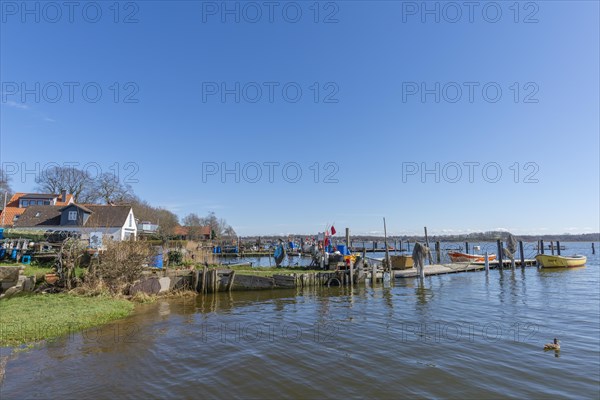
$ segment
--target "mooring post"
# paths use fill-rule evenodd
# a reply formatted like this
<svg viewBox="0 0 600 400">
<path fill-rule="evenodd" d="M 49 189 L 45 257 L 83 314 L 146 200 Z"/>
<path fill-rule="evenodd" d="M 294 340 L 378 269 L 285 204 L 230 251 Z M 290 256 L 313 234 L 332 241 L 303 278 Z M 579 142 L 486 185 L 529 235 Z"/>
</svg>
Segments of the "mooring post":
<svg viewBox="0 0 600 400">
<path fill-rule="evenodd" d="M 372 270 L 372 284 L 374 285 L 376 282 L 376 275 L 377 267 L 375 263 L 373 263 Z"/>
<path fill-rule="evenodd" d="M 441 262 L 441 256 L 440 241 L 436 241 L 435 243 L 436 259 L 437 264 L 440 264 Z"/>
<path fill-rule="evenodd" d="M 427 231 L 427 227 L 424 227 L 425 240 L 426 244 L 427 247 L 429 251 L 428 252 L 428 256 L 429 264 L 432 265 L 433 265 L 433 262 L 431 252 L 429 249 L 429 244 Z"/>
<path fill-rule="evenodd" d="M 557 255 L 559 255 L 560 257 L 561 253 L 560 246 L 560 241 L 557 241 L 556 243 L 557 251 Z"/>
<path fill-rule="evenodd" d="M 354 281 L 354 264 L 351 259 L 349 263 L 350 279 L 350 283 L 351 289 L 352 289 Z"/>
<path fill-rule="evenodd" d="M 544 244 L 543 240 L 540 240 L 539 243 L 539 248 L 538 250 L 540 254 L 544 254 Z"/>
<path fill-rule="evenodd" d="M 484 263 L 486 273 L 489 273 L 489 258 L 488 251 L 485 252 Z"/>
<path fill-rule="evenodd" d="M 410 252 L 410 243 L 408 239 L 407 242 L 407 252 Z"/>
<path fill-rule="evenodd" d="M 465 243 L 465 253 L 468 254 L 469 254 L 469 244 L 467 240 Z"/>
<path fill-rule="evenodd" d="M 524 268 L 525 268 L 525 263 L 524 248 L 523 241 L 519 241 L 519 249 L 520 253 L 521 267 Z"/>
<path fill-rule="evenodd" d="M 498 253 L 497 258 L 499 267 L 502 272 L 503 266 L 503 250 L 502 243 L 500 239 L 498 239 L 497 242 L 497 249 Z"/>
<path fill-rule="evenodd" d="M 554 255 L 554 242 L 552 241 L 550 241 L 551 255 Z"/>
<path fill-rule="evenodd" d="M 350 230 L 349 228 L 345 228 L 345 235 L 346 243 L 346 247 L 349 251 L 350 247 Z"/>
<path fill-rule="evenodd" d="M 595 245 L 593 241 L 592 244 L 592 254 L 595 254 Z"/>
<path fill-rule="evenodd" d="M 375 252 L 377 247 L 376 241 L 373 241 L 373 252 Z"/>
<path fill-rule="evenodd" d="M 384 228 L 384 241 L 386 258 L 386 262 L 388 269 L 390 273 L 390 280 L 391 282 L 392 270 L 391 259 L 389 253 L 389 248 L 387 238 L 386 220 L 384 216 L 383 220 Z"/>
</svg>

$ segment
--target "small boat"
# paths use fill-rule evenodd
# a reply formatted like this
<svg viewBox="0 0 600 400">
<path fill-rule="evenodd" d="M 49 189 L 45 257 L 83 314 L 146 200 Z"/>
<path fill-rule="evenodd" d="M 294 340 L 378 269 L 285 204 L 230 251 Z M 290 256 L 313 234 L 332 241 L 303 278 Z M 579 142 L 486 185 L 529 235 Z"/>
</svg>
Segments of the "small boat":
<svg viewBox="0 0 600 400">
<path fill-rule="evenodd" d="M 563 256 L 553 255 L 538 254 L 535 258 L 540 265 L 545 268 L 562 268 L 579 267 L 584 266 L 587 260 L 587 257 L 582 255 L 574 255 L 567 257 Z"/>
<path fill-rule="evenodd" d="M 458 252 L 447 252 L 452 262 L 485 262 L 485 256 L 477 254 L 470 254 Z M 496 254 L 488 254 L 488 261 L 492 261 L 496 259 Z"/>
</svg>

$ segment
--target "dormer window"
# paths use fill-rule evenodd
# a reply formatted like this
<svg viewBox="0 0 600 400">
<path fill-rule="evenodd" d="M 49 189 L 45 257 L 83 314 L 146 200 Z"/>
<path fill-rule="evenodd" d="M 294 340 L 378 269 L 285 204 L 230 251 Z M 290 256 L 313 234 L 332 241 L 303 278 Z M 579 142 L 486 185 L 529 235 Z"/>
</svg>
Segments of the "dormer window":
<svg viewBox="0 0 600 400">
<path fill-rule="evenodd" d="M 29 201 L 27 200 L 23 200 L 21 201 L 22 207 L 28 207 L 29 205 Z"/>
<path fill-rule="evenodd" d="M 77 211 L 69 211 L 68 214 L 68 220 L 71 221 L 76 221 L 77 219 Z"/>
<path fill-rule="evenodd" d="M 41 213 L 40 212 L 36 212 L 35 216 L 36 218 L 40 217 Z"/>
</svg>

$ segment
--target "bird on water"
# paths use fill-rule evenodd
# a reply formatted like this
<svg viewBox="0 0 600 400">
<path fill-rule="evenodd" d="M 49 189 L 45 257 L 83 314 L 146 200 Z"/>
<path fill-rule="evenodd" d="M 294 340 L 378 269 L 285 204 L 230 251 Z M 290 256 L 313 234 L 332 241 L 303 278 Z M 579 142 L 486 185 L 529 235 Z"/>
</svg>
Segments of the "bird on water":
<svg viewBox="0 0 600 400">
<path fill-rule="evenodd" d="M 544 345 L 544 350 L 560 350 L 560 346 L 559 342 L 557 338 L 554 338 L 554 339 L 553 343 L 548 343 Z"/>
</svg>

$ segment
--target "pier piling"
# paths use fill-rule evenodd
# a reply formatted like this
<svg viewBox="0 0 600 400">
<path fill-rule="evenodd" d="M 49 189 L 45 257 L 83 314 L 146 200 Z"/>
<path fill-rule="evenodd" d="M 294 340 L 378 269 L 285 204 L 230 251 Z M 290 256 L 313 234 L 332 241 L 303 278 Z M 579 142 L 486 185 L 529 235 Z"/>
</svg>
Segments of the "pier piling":
<svg viewBox="0 0 600 400">
<path fill-rule="evenodd" d="M 503 250 L 502 243 L 500 239 L 498 239 L 497 242 L 497 246 L 498 256 L 497 256 L 499 268 L 501 272 L 503 269 Z"/>
<path fill-rule="evenodd" d="M 525 268 L 525 261 L 524 248 L 523 241 L 519 241 L 519 247 L 521 266 L 523 268 Z"/>
</svg>

